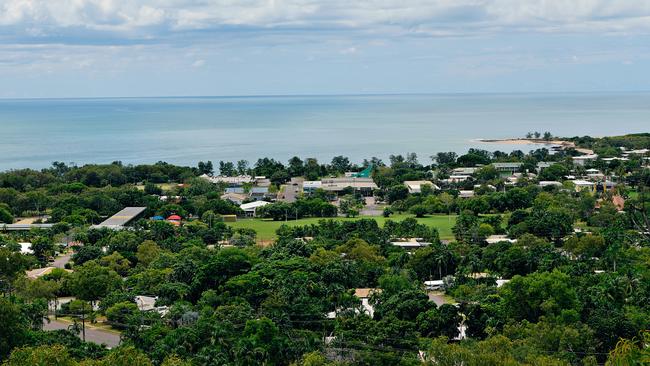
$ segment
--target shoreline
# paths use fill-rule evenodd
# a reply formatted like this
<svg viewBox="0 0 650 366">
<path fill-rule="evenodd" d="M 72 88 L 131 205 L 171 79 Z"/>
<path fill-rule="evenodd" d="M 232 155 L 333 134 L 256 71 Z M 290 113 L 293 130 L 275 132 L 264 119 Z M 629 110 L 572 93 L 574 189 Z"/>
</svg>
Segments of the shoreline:
<svg viewBox="0 0 650 366">
<path fill-rule="evenodd" d="M 524 144 L 531 144 L 550 145 L 562 150 L 569 149 L 574 149 L 579 152 L 583 154 L 589 155 L 594 154 L 594 151 L 589 149 L 577 147 L 574 142 L 563 140 L 559 140 L 555 139 L 551 140 L 547 140 L 532 138 L 506 138 L 502 139 L 479 139 L 475 141 L 486 143 L 494 143 L 515 145 Z"/>
</svg>

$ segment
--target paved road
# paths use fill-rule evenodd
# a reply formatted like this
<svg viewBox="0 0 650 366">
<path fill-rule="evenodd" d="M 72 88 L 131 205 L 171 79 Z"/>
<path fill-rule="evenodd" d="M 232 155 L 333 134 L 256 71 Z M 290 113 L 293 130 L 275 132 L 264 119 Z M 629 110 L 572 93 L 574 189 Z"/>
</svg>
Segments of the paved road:
<svg viewBox="0 0 650 366">
<path fill-rule="evenodd" d="M 98 344 L 105 344 L 109 348 L 117 347 L 120 343 L 120 337 L 119 333 L 112 332 L 90 326 L 86 323 L 86 341 Z M 51 319 L 50 323 L 44 322 L 44 330 L 67 330 L 72 323 L 66 321 Z M 81 334 L 78 335 L 81 339 Z"/>
<path fill-rule="evenodd" d="M 54 259 L 54 261 L 50 263 L 50 266 L 58 268 L 65 268 L 65 264 L 67 264 L 70 260 L 72 255 L 72 251 L 62 255 Z"/>
</svg>

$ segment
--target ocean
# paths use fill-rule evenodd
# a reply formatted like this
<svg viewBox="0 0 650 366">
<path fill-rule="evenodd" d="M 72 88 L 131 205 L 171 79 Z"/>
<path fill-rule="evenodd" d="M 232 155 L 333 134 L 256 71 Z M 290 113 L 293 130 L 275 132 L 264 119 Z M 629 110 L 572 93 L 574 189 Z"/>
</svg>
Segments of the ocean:
<svg viewBox="0 0 650 366">
<path fill-rule="evenodd" d="M 421 162 L 428 163 L 430 155 L 443 151 L 465 152 L 469 147 L 506 151 L 535 149 L 539 145 L 511 145 L 476 141 L 482 139 L 522 137 L 529 131 L 549 131 L 558 136 L 590 135 L 597 136 L 644 132 L 650 131 L 650 93 L 592 93 L 588 94 L 487 94 L 332 96 L 216 97 L 66 99 L 0 99 L 0 170 L 24 168 L 45 168 L 55 161 L 78 164 L 107 163 L 118 160 L 126 164 L 165 162 L 194 166 L 199 160 L 225 161 L 248 160 L 252 163 L 260 157 L 269 157 L 285 161 L 293 156 L 318 158 L 320 162 L 329 162 L 334 155 L 345 155 L 355 162 L 375 156 L 386 160 L 390 154 L 417 153 Z"/>
</svg>

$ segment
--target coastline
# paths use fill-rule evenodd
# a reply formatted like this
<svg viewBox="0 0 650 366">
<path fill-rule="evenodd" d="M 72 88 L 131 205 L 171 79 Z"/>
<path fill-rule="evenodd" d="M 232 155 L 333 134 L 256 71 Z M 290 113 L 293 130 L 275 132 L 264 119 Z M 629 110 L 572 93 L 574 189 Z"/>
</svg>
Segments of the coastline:
<svg viewBox="0 0 650 366">
<path fill-rule="evenodd" d="M 477 141 L 484 143 L 490 143 L 509 144 L 513 145 L 524 144 L 537 144 L 551 146 L 562 150 L 567 149 L 574 149 L 579 152 L 585 154 L 590 155 L 594 153 L 593 150 L 582 148 L 577 147 L 574 142 L 563 140 L 547 140 L 531 138 L 506 138 L 502 139 L 478 139 Z"/>
</svg>

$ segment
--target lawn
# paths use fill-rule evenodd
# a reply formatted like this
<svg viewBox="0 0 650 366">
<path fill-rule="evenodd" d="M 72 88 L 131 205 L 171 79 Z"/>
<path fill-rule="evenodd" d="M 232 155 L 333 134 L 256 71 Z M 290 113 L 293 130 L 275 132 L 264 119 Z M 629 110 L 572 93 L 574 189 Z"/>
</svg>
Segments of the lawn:
<svg viewBox="0 0 650 366">
<path fill-rule="evenodd" d="M 256 230 L 259 241 L 267 241 L 275 239 L 276 235 L 275 232 L 282 224 L 286 224 L 290 226 L 299 226 L 312 224 L 316 224 L 322 218 L 304 218 L 306 219 L 283 221 L 274 221 L 258 219 L 242 219 L 236 222 L 226 223 L 234 228 L 250 228 Z M 422 218 L 417 218 L 418 222 L 438 229 L 441 239 L 453 239 L 451 228 L 455 225 L 456 215 L 430 215 Z M 361 218 L 368 218 L 375 219 L 382 226 L 387 219 L 382 216 L 377 217 L 362 216 L 358 218 L 348 218 L 338 217 L 333 219 L 340 221 L 350 221 L 357 220 Z M 389 218 L 394 221 L 400 221 L 408 217 L 414 217 L 413 215 L 403 214 L 395 214 Z"/>
</svg>

